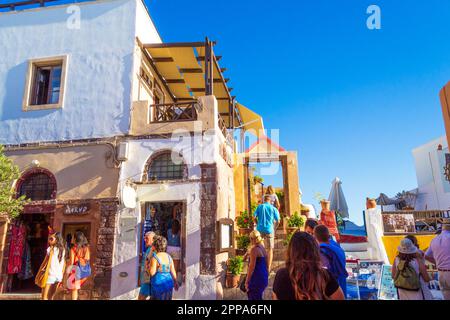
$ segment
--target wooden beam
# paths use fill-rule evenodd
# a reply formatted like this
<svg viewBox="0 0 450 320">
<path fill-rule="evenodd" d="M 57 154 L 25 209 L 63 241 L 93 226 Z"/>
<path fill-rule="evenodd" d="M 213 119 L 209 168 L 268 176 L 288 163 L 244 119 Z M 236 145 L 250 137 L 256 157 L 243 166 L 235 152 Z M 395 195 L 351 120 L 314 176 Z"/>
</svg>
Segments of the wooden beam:
<svg viewBox="0 0 450 320">
<path fill-rule="evenodd" d="M 171 84 L 184 84 L 185 82 L 185 80 L 183 79 L 166 79 L 166 81 L 165 79 L 166 83 Z"/>
<path fill-rule="evenodd" d="M 186 47 L 203 47 L 205 46 L 205 42 L 181 42 L 179 43 L 168 43 L 148 44 L 143 44 L 144 48 L 149 48 L 147 49 L 156 48 L 167 48 Z"/>
<path fill-rule="evenodd" d="M 152 59 L 156 63 L 170 62 L 174 62 L 174 59 L 171 57 L 157 57 Z"/>
<path fill-rule="evenodd" d="M 164 80 L 164 76 L 163 78 L 156 66 L 148 52 L 144 49 L 142 43 L 138 37 L 136 37 L 136 42 L 137 40 L 138 45 L 141 49 L 145 57 L 148 61 L 151 66 L 155 71 L 157 76 L 161 81 L 164 87 L 171 97 L 174 102 L 177 102 L 177 99 L 168 86 L 168 85 Z"/>
<path fill-rule="evenodd" d="M 54 2 L 59 0 L 28 0 L 26 1 L 21 1 L 4 4 L 0 4 L 0 9 L 9 8 L 14 11 L 16 7 L 38 4 L 42 7 L 44 7 L 46 2 Z"/>
<path fill-rule="evenodd" d="M 183 69 L 179 69 L 180 73 L 203 73 L 203 69 L 199 68 L 187 68 Z"/>
<path fill-rule="evenodd" d="M 205 61 L 205 56 L 199 56 L 198 58 L 197 56 L 197 61 L 201 62 Z M 216 56 L 217 61 L 220 61 L 222 57 L 223 56 Z"/>
<path fill-rule="evenodd" d="M 205 92 L 205 88 L 190 88 L 189 91 L 192 92 Z"/>
</svg>

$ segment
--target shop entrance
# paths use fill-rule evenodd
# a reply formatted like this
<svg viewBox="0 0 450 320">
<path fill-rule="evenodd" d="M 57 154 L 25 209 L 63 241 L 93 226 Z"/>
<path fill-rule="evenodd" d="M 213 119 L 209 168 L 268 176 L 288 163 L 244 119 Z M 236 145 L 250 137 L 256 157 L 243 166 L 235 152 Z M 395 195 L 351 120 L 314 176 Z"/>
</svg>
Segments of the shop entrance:
<svg viewBox="0 0 450 320">
<path fill-rule="evenodd" d="M 167 252 L 172 256 L 177 272 L 177 277 L 180 284 L 185 282 L 185 251 L 186 245 L 185 241 L 186 237 L 186 202 L 147 202 L 143 205 L 142 216 L 142 225 L 141 236 L 140 253 L 141 260 L 145 251 L 144 235 L 148 232 L 152 231 L 161 236 L 165 237 L 168 241 L 168 248 Z"/>
<path fill-rule="evenodd" d="M 11 224 L 12 233 L 10 243 L 10 251 L 14 251 L 13 255 L 9 254 L 7 269 L 10 279 L 10 293 L 35 293 L 40 292 L 40 288 L 35 285 L 34 280 L 38 270 L 46 255 L 48 236 L 48 228 L 50 221 L 50 214 L 26 214 L 24 213 Z"/>
</svg>

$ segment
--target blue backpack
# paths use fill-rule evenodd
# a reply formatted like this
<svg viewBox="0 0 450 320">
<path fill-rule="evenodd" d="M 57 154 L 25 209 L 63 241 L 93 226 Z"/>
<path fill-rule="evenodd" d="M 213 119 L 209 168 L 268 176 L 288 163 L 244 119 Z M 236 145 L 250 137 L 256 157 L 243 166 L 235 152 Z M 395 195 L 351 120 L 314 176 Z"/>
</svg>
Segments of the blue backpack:
<svg viewBox="0 0 450 320">
<path fill-rule="evenodd" d="M 343 264 L 343 262 L 338 256 L 331 246 L 322 244 L 321 246 L 320 244 L 320 252 L 328 259 L 329 263 L 328 271 L 337 279 L 339 277 L 348 277 L 348 273 L 345 267 L 345 261 Z"/>
</svg>

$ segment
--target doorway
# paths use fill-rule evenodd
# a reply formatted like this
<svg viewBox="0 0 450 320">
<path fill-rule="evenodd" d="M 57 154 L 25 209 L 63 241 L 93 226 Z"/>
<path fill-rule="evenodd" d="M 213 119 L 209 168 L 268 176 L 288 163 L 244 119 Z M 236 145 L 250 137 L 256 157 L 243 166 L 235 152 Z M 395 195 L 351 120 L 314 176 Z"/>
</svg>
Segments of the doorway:
<svg viewBox="0 0 450 320">
<path fill-rule="evenodd" d="M 49 214 L 23 214 L 13 222 L 11 226 L 12 230 L 12 234 L 10 242 L 10 251 L 15 249 L 14 258 L 10 260 L 12 256 L 9 254 L 8 265 L 8 273 L 11 279 L 10 293 L 38 293 L 41 289 L 35 285 L 34 280 L 38 270 L 46 255 L 48 236 L 48 227 L 50 223 L 50 218 Z"/>
<path fill-rule="evenodd" d="M 186 268 L 185 264 L 186 250 L 186 211 L 187 207 L 186 202 L 176 201 L 170 202 L 147 202 L 143 205 L 142 216 L 142 224 L 139 256 L 142 261 L 146 249 L 145 246 L 144 237 L 147 232 L 152 231 L 161 236 L 165 237 L 168 241 L 168 247 L 167 252 L 172 256 L 177 272 L 177 279 L 179 284 L 185 283 Z"/>
</svg>

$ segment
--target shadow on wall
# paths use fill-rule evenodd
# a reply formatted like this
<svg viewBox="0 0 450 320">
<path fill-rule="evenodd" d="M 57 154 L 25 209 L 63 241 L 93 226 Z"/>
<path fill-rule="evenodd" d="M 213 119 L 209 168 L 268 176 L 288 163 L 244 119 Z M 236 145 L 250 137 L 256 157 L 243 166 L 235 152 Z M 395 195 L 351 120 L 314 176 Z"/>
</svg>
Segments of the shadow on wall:
<svg viewBox="0 0 450 320">
<path fill-rule="evenodd" d="M 83 198 L 96 198 L 100 196 L 115 196 L 116 191 L 113 186 L 117 186 L 117 181 L 119 177 L 119 173 L 118 169 L 104 168 L 104 162 L 97 163 L 98 160 L 93 155 L 85 154 L 75 159 L 72 165 L 66 167 L 57 173 L 57 178 L 65 182 L 61 189 L 58 187 L 58 194 L 67 193 L 84 185 L 84 189 L 77 192 L 79 193 L 83 192 Z M 101 161 L 106 161 L 106 159 L 101 159 Z M 85 173 L 80 176 L 80 172 Z M 110 192 L 106 192 L 109 188 Z M 108 193 L 105 195 L 101 195 L 104 193 Z M 105 147 L 105 154 L 107 151 Z"/>
</svg>

